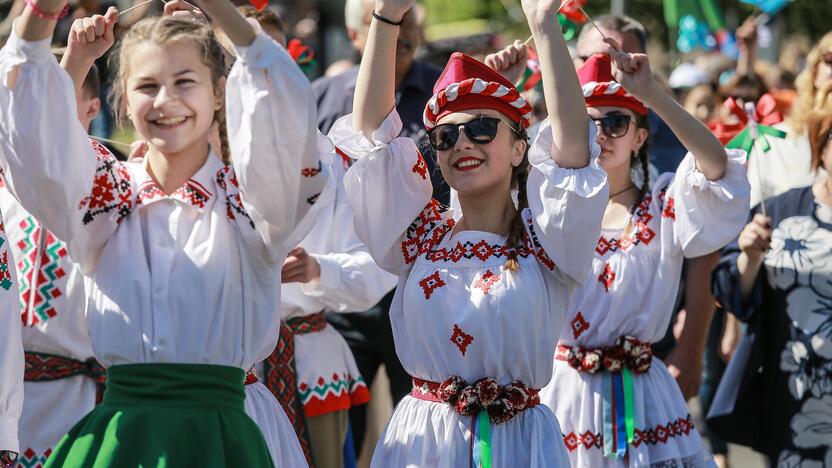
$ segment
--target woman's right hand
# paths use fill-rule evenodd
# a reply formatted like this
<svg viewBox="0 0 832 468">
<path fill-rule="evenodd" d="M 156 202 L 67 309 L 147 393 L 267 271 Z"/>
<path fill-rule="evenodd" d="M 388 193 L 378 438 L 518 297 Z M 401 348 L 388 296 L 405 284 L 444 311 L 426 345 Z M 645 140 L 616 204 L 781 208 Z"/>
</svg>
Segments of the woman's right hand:
<svg viewBox="0 0 832 468">
<path fill-rule="evenodd" d="M 406 12 L 412 8 L 415 3 L 415 0 L 375 0 L 375 11 L 378 15 L 395 22 L 401 21 Z"/>
<path fill-rule="evenodd" d="M 740 234 L 738 240 L 738 245 L 741 251 L 747 256 L 750 261 L 759 262 L 770 246 L 771 240 L 771 219 L 761 214 L 756 214 L 750 223 L 747 224 Z"/>
</svg>

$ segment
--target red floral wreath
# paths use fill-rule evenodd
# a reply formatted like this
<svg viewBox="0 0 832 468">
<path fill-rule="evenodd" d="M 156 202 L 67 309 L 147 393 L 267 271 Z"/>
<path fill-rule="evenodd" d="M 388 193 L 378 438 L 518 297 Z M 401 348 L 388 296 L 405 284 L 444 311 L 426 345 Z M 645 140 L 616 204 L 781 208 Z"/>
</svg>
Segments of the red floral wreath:
<svg viewBox="0 0 832 468">
<path fill-rule="evenodd" d="M 607 370 L 614 373 L 621 372 L 625 366 L 636 374 L 641 374 L 646 372 L 650 369 L 652 361 L 652 350 L 650 342 L 643 342 L 632 336 L 625 336 L 620 338 L 615 346 L 607 348 L 599 348 L 593 349 L 581 347 L 573 347 L 562 345 L 558 346 L 558 359 L 565 361 L 572 367 L 582 372 L 587 372 L 593 374 L 601 370 Z"/>
<path fill-rule="evenodd" d="M 530 389 L 520 381 L 515 381 L 503 387 L 493 378 L 484 378 L 479 380 L 472 385 L 468 384 L 458 376 L 452 376 L 441 383 L 436 395 L 440 400 L 452 406 L 462 416 L 474 416 L 483 409 L 487 412 L 491 421 L 498 425 L 510 420 L 518 413 L 540 403 L 538 389 Z"/>
</svg>

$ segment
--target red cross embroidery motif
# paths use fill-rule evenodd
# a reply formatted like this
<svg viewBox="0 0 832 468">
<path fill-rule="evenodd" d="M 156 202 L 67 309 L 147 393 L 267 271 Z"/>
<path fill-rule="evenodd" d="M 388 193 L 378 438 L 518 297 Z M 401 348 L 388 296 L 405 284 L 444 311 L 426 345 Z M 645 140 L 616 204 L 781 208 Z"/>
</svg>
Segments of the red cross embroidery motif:
<svg viewBox="0 0 832 468">
<path fill-rule="evenodd" d="M 579 311 L 574 319 L 572 320 L 571 325 L 574 339 L 578 339 L 590 326 L 590 325 L 585 319 L 581 312 Z"/>
<path fill-rule="evenodd" d="M 430 299 L 431 296 L 435 290 L 442 287 L 447 284 L 442 280 L 438 271 L 420 281 L 419 285 L 423 288 L 425 297 L 426 299 Z"/>
<path fill-rule="evenodd" d="M 598 278 L 598 281 L 604 285 L 606 292 L 609 292 L 611 286 L 616 277 L 615 273 L 610 266 L 608 262 Z"/>
<path fill-rule="evenodd" d="M 674 220 L 676 219 L 675 214 L 675 199 L 672 197 L 667 197 L 664 209 L 662 213 L 662 217 L 667 218 Z"/>
<path fill-rule="evenodd" d="M 473 342 L 473 337 L 464 332 L 457 324 L 454 324 L 453 333 L 451 337 L 451 342 L 457 346 L 463 356 L 465 356 L 468 346 Z"/>
<path fill-rule="evenodd" d="M 417 161 L 412 168 L 412 172 L 418 174 L 423 180 L 427 180 L 427 166 L 425 161 L 421 154 L 417 154 Z"/>
<path fill-rule="evenodd" d="M 483 294 L 488 294 L 492 286 L 499 282 L 500 278 L 501 278 L 499 274 L 494 274 L 491 270 L 487 270 L 485 274 L 474 283 L 474 287 L 479 288 L 483 291 Z"/>
</svg>

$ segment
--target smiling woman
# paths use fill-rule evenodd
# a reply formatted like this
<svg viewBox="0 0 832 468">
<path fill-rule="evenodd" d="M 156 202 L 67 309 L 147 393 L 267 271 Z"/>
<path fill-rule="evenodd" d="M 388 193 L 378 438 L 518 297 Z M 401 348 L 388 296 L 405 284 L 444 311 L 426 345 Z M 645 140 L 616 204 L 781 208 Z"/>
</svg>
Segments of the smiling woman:
<svg viewBox="0 0 832 468">
<path fill-rule="evenodd" d="M 16 24 L 15 32 L 0 53 L 0 75 L 21 77 L 0 83 L 0 163 L 8 189 L 43 226 L 66 242 L 68 253 L 87 277 L 86 323 L 96 358 L 107 368 L 108 386 L 102 403 L 81 420 L 54 449 L 45 466 L 274 466 L 262 433 L 244 411 L 244 372 L 271 352 L 279 335 L 279 289 L 282 261 L 315 222 L 314 202 L 332 197 L 327 170 L 310 173 L 302 169 L 321 165 L 310 85 L 285 49 L 255 29 L 226 0 L 206 0 L 201 4 L 233 43 L 237 59 L 226 82 L 222 53 L 207 23 L 171 17 L 149 18 L 135 24 L 122 40 L 115 92 L 116 110 L 132 122 L 141 137 L 149 142 L 147 156 L 142 163 L 120 163 L 98 143 L 91 142 L 77 120 L 73 84 L 49 53 L 49 38 L 55 23 L 44 18 L 44 12 L 59 11 L 64 0 L 33 0 Z M 73 28 L 75 47 L 101 55 L 111 45 L 118 12 L 112 7 L 106 15 L 79 20 Z M 212 125 L 223 127 L 227 110 L 230 139 L 223 160 L 211 148 L 207 140 Z"/>
</svg>

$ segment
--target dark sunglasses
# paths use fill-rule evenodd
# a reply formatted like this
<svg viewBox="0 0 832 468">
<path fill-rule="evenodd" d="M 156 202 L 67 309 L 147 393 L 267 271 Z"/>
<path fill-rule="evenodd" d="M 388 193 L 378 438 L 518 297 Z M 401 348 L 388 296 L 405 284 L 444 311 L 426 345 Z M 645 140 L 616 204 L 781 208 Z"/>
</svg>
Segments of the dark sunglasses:
<svg viewBox="0 0 832 468">
<path fill-rule="evenodd" d="M 519 136 L 516 129 L 507 124 L 498 118 L 480 116 L 470 121 L 460 124 L 441 124 L 428 131 L 428 135 L 430 143 L 434 150 L 443 151 L 452 148 L 456 143 L 460 135 L 459 127 L 462 127 L 467 138 L 471 141 L 477 144 L 487 144 L 493 141 L 496 137 L 501 123 L 510 128 L 513 132 Z"/>
<path fill-rule="evenodd" d="M 632 120 L 630 116 L 625 114 L 612 114 L 597 118 L 592 118 L 591 120 L 600 127 L 601 131 L 609 138 L 619 138 L 625 136 L 628 132 Z"/>
</svg>

